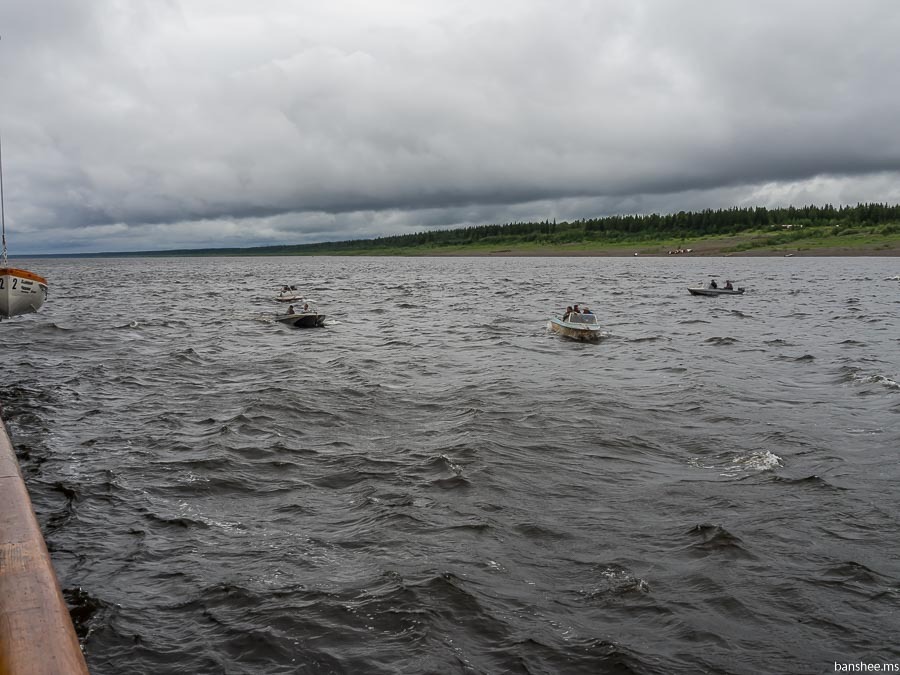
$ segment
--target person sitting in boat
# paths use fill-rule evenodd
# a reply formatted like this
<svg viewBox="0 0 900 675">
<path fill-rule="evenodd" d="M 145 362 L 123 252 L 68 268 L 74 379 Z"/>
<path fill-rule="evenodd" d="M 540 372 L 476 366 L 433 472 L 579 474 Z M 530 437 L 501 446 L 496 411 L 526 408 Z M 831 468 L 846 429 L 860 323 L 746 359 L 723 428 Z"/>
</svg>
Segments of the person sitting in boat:
<svg viewBox="0 0 900 675">
<path fill-rule="evenodd" d="M 715 282 L 715 278 L 710 281 L 709 288 L 714 289 L 716 289 L 718 286 L 716 280 Z"/>
<path fill-rule="evenodd" d="M 567 321 L 568 320 L 571 313 L 572 313 L 573 309 L 571 306 L 567 306 L 567 307 L 563 315 L 563 321 Z"/>
<path fill-rule="evenodd" d="M 303 312 L 308 312 L 309 310 L 310 312 L 308 303 L 306 303 L 303 308 Z"/>
<path fill-rule="evenodd" d="M 577 314 L 581 313 L 581 311 L 578 304 L 575 304 L 573 307 L 573 313 Z"/>
<path fill-rule="evenodd" d="M 733 286 L 731 281 L 727 279 L 724 288 L 726 290 L 733 290 Z"/>
<path fill-rule="evenodd" d="M 582 314 L 593 314 L 591 310 L 587 307 L 582 310 Z"/>
<path fill-rule="evenodd" d="M 287 310 L 287 314 L 294 314 L 296 313 L 294 307 L 294 305 L 290 305 Z"/>
</svg>

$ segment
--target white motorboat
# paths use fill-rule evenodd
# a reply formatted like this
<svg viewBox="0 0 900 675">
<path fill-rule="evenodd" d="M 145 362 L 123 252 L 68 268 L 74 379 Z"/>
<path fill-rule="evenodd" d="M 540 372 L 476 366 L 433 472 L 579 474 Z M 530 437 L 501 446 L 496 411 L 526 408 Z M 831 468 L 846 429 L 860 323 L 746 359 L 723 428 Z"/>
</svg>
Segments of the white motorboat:
<svg viewBox="0 0 900 675">
<path fill-rule="evenodd" d="M 298 290 L 296 286 L 290 285 L 283 285 L 275 298 L 278 302 L 286 302 L 297 303 L 304 302 L 304 299 Z"/>
<path fill-rule="evenodd" d="M 7 248 L 5 232 L 5 212 L 3 204 L 2 161 L 2 151 L 0 151 L 0 222 L 2 222 L 2 258 L 0 258 L 0 317 L 7 318 L 37 311 L 47 299 L 48 291 L 48 284 L 45 278 L 27 270 L 8 266 Z"/>
<path fill-rule="evenodd" d="M 589 313 L 578 313 L 572 312 L 561 318 L 555 317 L 550 319 L 548 326 L 551 331 L 571 339 L 582 341 L 598 341 L 602 336 L 602 331 L 595 314 Z"/>
<path fill-rule="evenodd" d="M 746 290 L 742 287 L 730 289 L 724 288 L 696 287 L 689 287 L 688 290 L 693 295 L 711 296 L 728 295 L 742 295 Z"/>
</svg>

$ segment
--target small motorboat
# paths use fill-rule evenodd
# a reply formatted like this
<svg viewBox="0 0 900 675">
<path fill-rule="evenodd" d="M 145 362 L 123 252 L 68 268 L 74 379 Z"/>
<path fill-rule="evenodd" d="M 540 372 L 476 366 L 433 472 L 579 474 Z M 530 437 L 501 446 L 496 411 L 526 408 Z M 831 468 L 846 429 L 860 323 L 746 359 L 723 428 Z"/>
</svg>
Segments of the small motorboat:
<svg viewBox="0 0 900 675">
<path fill-rule="evenodd" d="M 289 302 L 296 303 L 303 302 L 304 298 L 300 294 L 296 286 L 290 285 L 283 285 L 279 291 L 275 299 L 280 302 Z"/>
<path fill-rule="evenodd" d="M 734 288 L 730 289 L 724 288 L 696 287 L 689 287 L 688 289 L 691 295 L 714 296 L 725 295 L 742 295 L 746 290 L 742 287 Z"/>
<path fill-rule="evenodd" d="M 286 324 L 298 328 L 312 328 L 324 326 L 325 314 L 320 314 L 313 308 L 308 307 L 299 312 L 290 311 L 284 314 L 279 314 L 275 316 L 275 320 L 280 323 Z"/>
<path fill-rule="evenodd" d="M 550 319 L 548 326 L 550 330 L 563 336 L 572 339 L 580 341 L 597 341 L 601 338 L 602 334 L 601 328 L 595 315 L 591 313 L 577 313 L 573 312 L 568 314 L 561 318 L 554 317 Z"/>
</svg>

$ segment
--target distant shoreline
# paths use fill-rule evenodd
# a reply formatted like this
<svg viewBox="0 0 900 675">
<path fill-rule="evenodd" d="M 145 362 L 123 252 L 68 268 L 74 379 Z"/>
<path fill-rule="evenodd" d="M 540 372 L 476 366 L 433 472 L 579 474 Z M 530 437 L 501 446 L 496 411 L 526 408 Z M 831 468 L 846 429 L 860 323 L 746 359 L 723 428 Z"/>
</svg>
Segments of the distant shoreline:
<svg viewBox="0 0 900 675">
<path fill-rule="evenodd" d="M 552 220 L 474 225 L 388 235 L 365 239 L 344 239 L 307 243 L 173 248 L 142 251 L 109 251 L 47 254 L 23 257 L 248 257 L 329 256 L 418 257 L 472 256 L 479 257 L 601 257 L 686 255 L 691 256 L 802 256 L 900 257 L 900 204 L 871 203 L 836 208 L 832 205 L 779 208 L 745 207 L 662 214 L 619 215 L 559 222 Z"/>
<path fill-rule="evenodd" d="M 425 250 L 372 251 L 349 254 L 358 255 L 408 257 L 665 257 L 669 258 L 686 257 L 900 257 L 900 239 L 854 246 L 803 246 L 763 247 L 734 251 L 734 241 L 711 239 L 695 243 L 680 252 L 655 243 L 646 245 L 623 245 L 604 247 L 582 247 L 578 245 L 485 248 L 480 246 Z M 318 255 L 347 255 L 335 252 Z"/>
<path fill-rule="evenodd" d="M 785 252 L 777 251 L 758 251 L 754 250 L 738 252 L 696 251 L 680 254 L 673 254 L 654 252 L 643 252 L 636 250 L 629 252 L 618 250 L 560 251 L 556 250 L 536 251 L 516 251 L 440 252 L 397 254 L 383 254 L 371 253 L 366 255 L 390 257 L 663 257 L 667 258 L 688 257 L 900 257 L 900 247 L 895 249 L 874 251 L 859 251 L 851 249 L 824 249 L 812 251 Z M 323 255 L 346 256 L 332 253 Z"/>
<path fill-rule="evenodd" d="M 280 254 L 224 253 L 220 254 L 181 252 L 139 252 L 21 255 L 10 257 L 10 261 L 28 259 L 128 258 L 195 258 L 200 257 L 233 258 L 237 257 L 256 258 L 279 257 L 333 257 L 350 258 L 354 257 L 443 258 L 461 257 L 554 258 L 602 257 L 682 258 L 715 257 L 882 257 L 887 258 L 900 257 L 900 248 L 881 250 L 825 249 L 791 252 L 754 250 L 737 252 L 705 251 L 693 251 L 681 254 L 672 254 L 634 250 L 627 252 L 620 250 L 586 250 L 576 251 L 554 250 L 502 250 L 490 251 L 478 250 L 466 251 L 388 252 L 371 251 L 363 252 L 325 252 L 294 254 Z"/>
<path fill-rule="evenodd" d="M 492 246 L 482 244 L 424 247 L 393 247 L 347 250 L 335 249 L 292 251 L 241 249 L 211 249 L 64 254 L 17 255 L 9 259 L 36 258 L 192 257 L 357 257 L 361 256 L 380 257 L 673 257 L 900 257 L 900 236 L 893 234 L 885 237 L 871 238 L 852 241 L 853 237 L 829 237 L 827 241 L 804 239 L 774 246 L 757 245 L 752 237 L 739 235 L 680 241 L 677 245 L 670 241 L 626 242 L 613 245 L 599 245 L 595 242 L 545 245 L 537 244 L 496 244 Z"/>
</svg>

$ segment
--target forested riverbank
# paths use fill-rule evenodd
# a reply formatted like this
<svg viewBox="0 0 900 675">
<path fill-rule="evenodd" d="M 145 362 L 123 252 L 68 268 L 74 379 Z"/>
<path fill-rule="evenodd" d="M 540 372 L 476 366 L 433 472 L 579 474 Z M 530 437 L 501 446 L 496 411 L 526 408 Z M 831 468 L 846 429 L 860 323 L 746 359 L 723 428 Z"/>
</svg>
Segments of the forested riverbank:
<svg viewBox="0 0 900 675">
<path fill-rule="evenodd" d="M 872 203 L 838 207 L 829 205 L 768 209 L 764 207 L 736 208 L 667 214 L 615 216 L 564 221 L 517 222 L 431 230 L 375 238 L 246 248 L 215 248 L 134 253 L 124 255 L 214 255 L 218 256 L 351 255 L 520 255 L 524 256 L 651 255 L 900 255 L 900 206 Z"/>
</svg>

